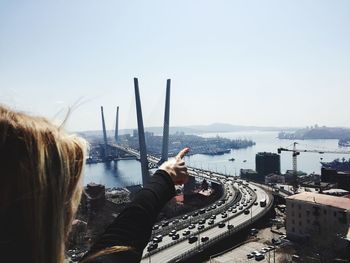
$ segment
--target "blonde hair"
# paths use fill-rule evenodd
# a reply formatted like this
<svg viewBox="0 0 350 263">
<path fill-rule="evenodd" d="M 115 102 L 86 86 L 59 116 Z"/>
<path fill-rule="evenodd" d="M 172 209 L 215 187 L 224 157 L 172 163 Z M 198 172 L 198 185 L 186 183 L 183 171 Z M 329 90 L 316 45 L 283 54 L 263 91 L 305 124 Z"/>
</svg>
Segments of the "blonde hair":
<svg viewBox="0 0 350 263">
<path fill-rule="evenodd" d="M 64 262 L 65 242 L 69 232 L 72 220 L 80 200 L 81 190 L 81 185 L 80 181 L 85 158 L 86 142 L 81 138 L 67 134 L 61 129 L 44 118 L 30 116 L 26 114 L 13 111 L 0 105 L 0 259 L 5 255 L 12 257 L 11 262 L 18 262 L 24 258 L 24 262 L 46 263 L 51 262 L 60 263 Z"/>
</svg>

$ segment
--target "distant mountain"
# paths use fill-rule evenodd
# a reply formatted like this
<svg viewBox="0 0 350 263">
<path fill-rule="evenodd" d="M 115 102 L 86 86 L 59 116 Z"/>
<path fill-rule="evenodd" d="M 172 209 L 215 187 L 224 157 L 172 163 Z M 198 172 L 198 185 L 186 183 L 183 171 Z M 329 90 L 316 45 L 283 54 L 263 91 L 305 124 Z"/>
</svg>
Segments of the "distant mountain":
<svg viewBox="0 0 350 263">
<path fill-rule="evenodd" d="M 249 131 L 253 130 L 260 131 L 295 131 L 297 128 L 283 127 L 269 127 L 249 126 L 235 125 L 223 123 L 215 123 L 208 125 L 200 125 L 178 126 L 170 127 L 170 133 L 172 134 L 182 132 L 189 134 L 209 133 L 224 132 Z M 145 131 L 149 132 L 153 132 L 155 134 L 163 134 L 163 127 L 145 127 Z M 94 136 L 102 134 L 102 130 L 96 130 L 92 131 L 88 131 L 79 132 L 77 133 L 86 136 Z M 123 129 L 119 131 L 119 134 L 132 134 L 134 129 Z M 108 130 L 107 133 L 108 136 L 114 136 L 114 130 Z"/>
</svg>

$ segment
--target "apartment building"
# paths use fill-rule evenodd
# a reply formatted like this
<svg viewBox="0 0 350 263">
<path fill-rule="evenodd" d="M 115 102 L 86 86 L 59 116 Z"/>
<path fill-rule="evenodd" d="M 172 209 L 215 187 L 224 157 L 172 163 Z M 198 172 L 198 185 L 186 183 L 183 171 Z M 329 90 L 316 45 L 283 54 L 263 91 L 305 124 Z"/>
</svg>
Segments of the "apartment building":
<svg viewBox="0 0 350 263">
<path fill-rule="evenodd" d="M 286 228 L 288 238 L 292 240 L 311 240 L 316 237 L 320 237 L 325 242 L 335 240 L 336 237 L 340 237 L 344 238 L 349 237 L 350 221 L 350 198 L 333 196 L 309 192 L 303 192 L 286 198 L 286 207 L 287 211 Z"/>
</svg>

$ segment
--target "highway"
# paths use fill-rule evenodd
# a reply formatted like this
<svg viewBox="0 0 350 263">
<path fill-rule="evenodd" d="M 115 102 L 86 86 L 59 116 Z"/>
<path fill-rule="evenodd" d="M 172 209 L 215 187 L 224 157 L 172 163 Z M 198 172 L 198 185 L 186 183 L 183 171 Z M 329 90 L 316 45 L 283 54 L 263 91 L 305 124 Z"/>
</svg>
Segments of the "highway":
<svg viewBox="0 0 350 263">
<path fill-rule="evenodd" d="M 146 248 L 144 252 L 142 262 L 149 262 L 153 260 L 155 262 L 168 262 L 182 254 L 183 254 L 190 250 L 194 249 L 204 242 L 199 241 L 205 236 L 209 237 L 209 240 L 224 234 L 230 231 L 234 233 L 238 227 L 251 220 L 255 216 L 263 211 L 266 207 L 262 207 L 258 204 L 254 206 L 255 198 L 252 198 L 248 205 L 249 214 L 243 214 L 244 209 L 240 210 L 236 208 L 237 213 L 229 212 L 225 208 L 228 217 L 223 219 L 221 213 L 217 214 L 214 227 L 208 224 L 208 218 L 205 224 L 206 229 L 202 232 L 197 232 L 198 223 L 196 223 L 194 229 L 190 229 L 186 228 L 182 229 L 177 229 L 181 237 L 183 237 L 183 231 L 189 229 L 192 235 L 199 237 L 197 242 L 190 244 L 187 237 L 178 243 L 178 241 L 174 242 L 169 236 L 164 236 L 163 241 L 159 243 L 159 250 L 157 253 L 149 255 Z M 256 191 L 248 191 L 248 187 L 244 188 L 236 183 L 231 186 L 236 186 L 242 194 L 242 199 L 244 196 L 249 197 L 253 197 L 256 193 L 256 200 L 266 199 L 267 203 L 271 202 L 269 195 L 264 190 L 257 186 L 249 185 L 252 189 L 256 189 Z M 219 222 L 224 222 L 225 226 L 222 228 L 218 227 Z M 227 225 L 230 224 L 235 226 L 228 231 Z M 204 214 L 203 217 L 211 217 Z M 174 245 L 169 246 L 172 242 Z M 248 194 L 252 192 L 252 196 Z M 165 250 L 161 248 L 165 246 Z M 243 202 L 239 200 L 238 203 Z"/>
<path fill-rule="evenodd" d="M 194 211 L 184 217 L 173 218 L 172 222 L 168 222 L 162 227 L 160 226 L 153 230 L 151 240 L 143 252 L 143 257 L 141 262 L 170 262 L 178 260 L 205 248 L 218 240 L 236 232 L 250 224 L 262 216 L 270 207 L 272 203 L 272 196 L 267 193 L 264 186 L 250 183 L 235 177 L 231 177 L 192 167 L 188 167 L 189 175 L 197 177 L 222 184 L 224 188 L 224 194 L 222 198 L 214 204 L 210 205 L 205 209 Z M 119 149 L 134 155 L 138 158 L 141 156 L 137 150 L 113 144 Z M 158 164 L 159 158 L 148 155 L 148 161 L 153 164 Z M 168 235 L 174 229 L 179 235 L 178 239 L 174 240 Z M 148 251 L 147 247 L 153 243 L 157 243 L 157 248 Z M 158 242 L 151 241 L 158 235 L 162 235 L 162 241 Z M 189 238 L 194 236 L 199 239 L 193 243 L 189 243 Z M 266 207 L 260 207 L 260 200 L 266 200 Z M 208 237 L 208 240 L 202 242 L 201 237 Z M 198 230 L 198 225 L 203 225 L 204 229 Z M 209 222 L 210 218 L 215 216 L 214 222 Z M 182 234 L 187 230 L 191 232 L 187 235 Z M 224 226 L 219 227 L 219 223 L 224 223 Z M 198 221 L 205 219 L 202 224 Z M 233 225 L 229 230 L 228 224 Z"/>
</svg>

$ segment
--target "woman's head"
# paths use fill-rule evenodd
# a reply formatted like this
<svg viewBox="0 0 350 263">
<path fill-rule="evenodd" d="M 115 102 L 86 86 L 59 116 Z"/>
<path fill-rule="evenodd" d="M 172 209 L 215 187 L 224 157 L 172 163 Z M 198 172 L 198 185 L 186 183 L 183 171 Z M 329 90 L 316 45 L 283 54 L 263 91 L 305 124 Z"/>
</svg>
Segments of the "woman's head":
<svg viewBox="0 0 350 263">
<path fill-rule="evenodd" d="M 62 262 L 64 258 L 64 243 L 67 237 L 73 216 L 79 203 L 81 191 L 80 181 L 85 157 L 85 141 L 77 137 L 68 135 L 59 128 L 43 118 L 30 116 L 26 114 L 13 111 L 0 105 L 0 254 L 2 259 L 4 255 L 11 257 L 11 262 L 24 259 L 24 262 Z"/>
</svg>

